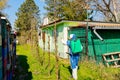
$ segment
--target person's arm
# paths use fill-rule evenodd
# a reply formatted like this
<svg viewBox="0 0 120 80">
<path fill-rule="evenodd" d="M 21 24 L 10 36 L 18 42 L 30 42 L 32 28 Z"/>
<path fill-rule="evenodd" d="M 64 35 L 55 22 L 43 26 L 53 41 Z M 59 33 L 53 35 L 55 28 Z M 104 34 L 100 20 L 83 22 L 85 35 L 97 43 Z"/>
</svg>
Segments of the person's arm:
<svg viewBox="0 0 120 80">
<path fill-rule="evenodd" d="M 67 44 L 67 46 L 70 47 L 70 41 L 68 39 Z"/>
<path fill-rule="evenodd" d="M 67 41 L 66 41 L 62 39 L 61 38 L 61 42 L 65 45 L 67 45 Z"/>
</svg>

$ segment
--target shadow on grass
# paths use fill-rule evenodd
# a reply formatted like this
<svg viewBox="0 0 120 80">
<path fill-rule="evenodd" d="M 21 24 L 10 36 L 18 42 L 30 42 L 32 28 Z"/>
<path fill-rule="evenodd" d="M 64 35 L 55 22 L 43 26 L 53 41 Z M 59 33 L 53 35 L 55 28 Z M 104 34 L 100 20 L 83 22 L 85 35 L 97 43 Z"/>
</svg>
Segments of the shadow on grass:
<svg viewBox="0 0 120 80">
<path fill-rule="evenodd" d="M 72 71 L 71 66 L 67 66 L 67 68 L 64 64 L 63 66 L 65 69 L 66 67 L 72 76 Z"/>
<path fill-rule="evenodd" d="M 23 55 L 17 55 L 17 63 L 16 61 L 17 66 L 16 71 L 16 75 L 14 79 L 15 80 L 32 80 L 32 73 L 28 71 L 29 67 L 29 64 L 27 62 L 27 56 Z"/>
</svg>

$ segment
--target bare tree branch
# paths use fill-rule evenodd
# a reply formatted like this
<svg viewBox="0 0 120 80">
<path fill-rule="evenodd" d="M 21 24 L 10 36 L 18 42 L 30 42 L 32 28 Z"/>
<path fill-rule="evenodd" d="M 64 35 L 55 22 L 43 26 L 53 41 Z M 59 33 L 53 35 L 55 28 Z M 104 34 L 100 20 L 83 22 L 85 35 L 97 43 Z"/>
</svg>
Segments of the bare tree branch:
<svg viewBox="0 0 120 80">
<path fill-rule="evenodd" d="M 96 9 L 103 13 L 107 21 L 108 20 L 108 21 L 117 22 L 119 21 L 118 16 L 117 14 L 119 13 L 119 10 L 118 10 L 120 6 L 119 5 L 120 3 L 118 3 L 120 0 L 93 0 L 93 2 L 97 5 L 94 5 L 96 7 Z M 118 6 L 116 7 L 116 6 Z M 117 1 L 118 1 L 118 2 Z M 116 3 L 117 3 L 117 4 Z"/>
</svg>

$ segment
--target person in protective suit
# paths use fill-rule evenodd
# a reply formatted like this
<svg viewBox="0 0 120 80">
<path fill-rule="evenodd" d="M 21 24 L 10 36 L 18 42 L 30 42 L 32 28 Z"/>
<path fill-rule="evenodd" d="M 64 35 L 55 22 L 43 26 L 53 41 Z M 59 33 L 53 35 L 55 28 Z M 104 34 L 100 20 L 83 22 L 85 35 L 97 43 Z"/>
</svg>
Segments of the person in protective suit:
<svg viewBox="0 0 120 80">
<path fill-rule="evenodd" d="M 80 56 L 80 54 L 79 53 L 75 54 L 72 53 L 70 46 L 70 40 L 75 40 L 77 38 L 75 34 L 70 34 L 70 39 L 66 41 L 65 42 L 62 38 L 62 43 L 68 46 L 69 48 L 69 53 L 70 59 L 70 63 L 72 71 L 72 77 L 75 79 L 73 80 L 77 80 L 77 74 L 78 64 Z"/>
</svg>

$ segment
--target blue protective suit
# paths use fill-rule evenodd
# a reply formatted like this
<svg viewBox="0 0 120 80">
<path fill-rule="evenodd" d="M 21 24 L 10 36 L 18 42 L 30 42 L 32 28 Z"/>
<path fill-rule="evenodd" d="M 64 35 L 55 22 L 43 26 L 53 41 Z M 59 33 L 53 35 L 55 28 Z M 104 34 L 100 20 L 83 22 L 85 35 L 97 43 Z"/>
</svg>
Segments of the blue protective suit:
<svg viewBox="0 0 120 80">
<path fill-rule="evenodd" d="M 80 58 L 80 54 L 78 53 L 79 54 L 75 54 L 73 55 L 71 50 L 70 47 L 70 39 L 69 41 L 68 39 L 67 44 L 69 48 L 70 56 L 70 60 L 71 68 L 74 69 L 78 66 L 79 58 Z M 76 39 L 76 35 L 74 33 L 71 39 L 74 40 Z"/>
</svg>

